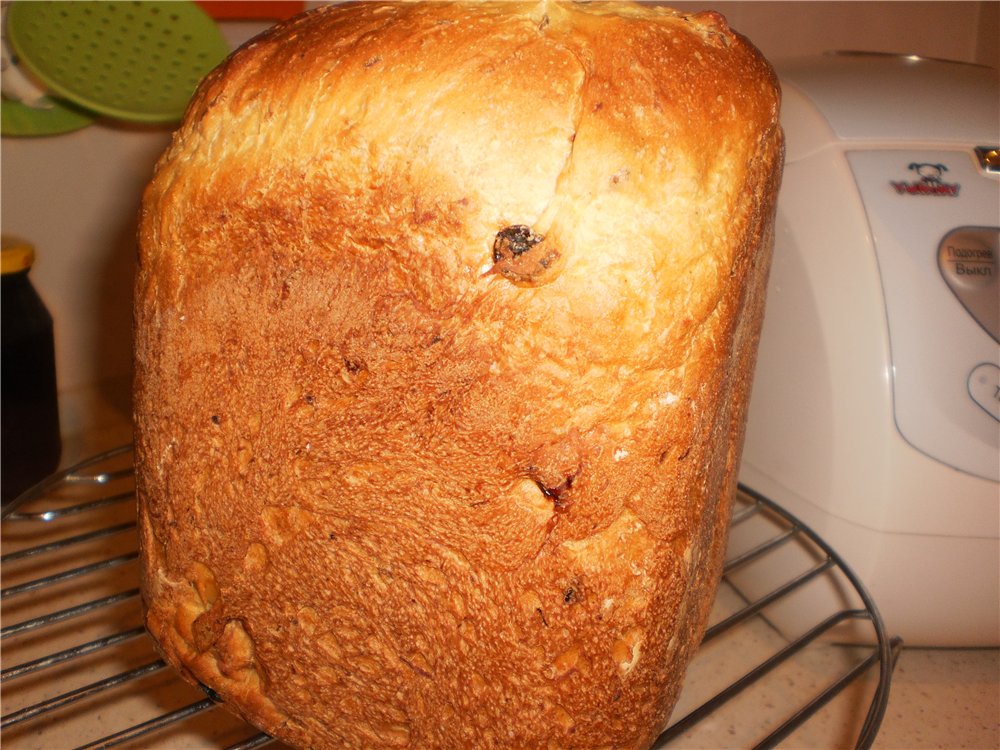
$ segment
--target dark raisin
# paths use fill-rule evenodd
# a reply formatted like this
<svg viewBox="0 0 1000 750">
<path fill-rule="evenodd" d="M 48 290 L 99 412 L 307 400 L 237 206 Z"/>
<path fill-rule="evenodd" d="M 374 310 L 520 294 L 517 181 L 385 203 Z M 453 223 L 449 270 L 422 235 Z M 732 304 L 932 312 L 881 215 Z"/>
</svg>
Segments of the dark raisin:
<svg viewBox="0 0 1000 750">
<path fill-rule="evenodd" d="M 216 703 L 222 703 L 223 701 L 222 697 L 214 690 L 203 683 L 199 682 L 199 686 L 209 699 Z"/>
<path fill-rule="evenodd" d="M 492 270 L 517 285 L 536 286 L 547 283 L 558 276 L 561 265 L 562 253 L 550 242 L 546 242 L 544 236 L 536 233 L 527 225 L 511 225 L 498 232 L 495 237 L 492 252 L 494 263 Z"/>
<path fill-rule="evenodd" d="M 569 509 L 572 500 L 566 496 L 572 488 L 577 475 L 574 474 L 569 476 L 565 477 L 564 481 L 555 486 L 545 486 L 539 479 L 533 478 L 536 484 L 545 496 L 549 498 L 553 501 L 554 509 L 558 512 L 563 512 Z"/>
<path fill-rule="evenodd" d="M 529 226 L 523 225 L 513 225 L 504 228 L 496 235 L 493 246 L 493 260 L 497 263 L 505 259 L 515 258 L 523 254 L 542 241 L 544 237 L 533 232 Z"/>
<path fill-rule="evenodd" d="M 545 615 L 543 610 L 540 608 L 536 608 L 536 612 L 537 612 L 542 622 L 545 627 L 549 627 L 549 623 Z"/>
</svg>

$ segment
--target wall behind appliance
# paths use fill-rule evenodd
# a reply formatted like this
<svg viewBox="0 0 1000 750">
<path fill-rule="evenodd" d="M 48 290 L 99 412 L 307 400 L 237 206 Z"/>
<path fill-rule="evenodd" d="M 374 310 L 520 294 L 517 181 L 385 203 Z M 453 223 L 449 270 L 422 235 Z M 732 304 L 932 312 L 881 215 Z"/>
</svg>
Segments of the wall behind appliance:
<svg viewBox="0 0 1000 750">
<path fill-rule="evenodd" d="M 155 160 L 169 142 L 169 130 L 99 124 L 71 134 L 48 138 L 0 138 L 0 207 L 3 231 L 30 238 L 38 247 L 38 260 L 31 276 L 56 319 L 57 363 L 65 432 L 82 430 L 94 417 L 92 394 L 124 415 L 129 413 L 131 289 L 135 260 L 136 218 L 142 189 L 151 174 Z M 773 59 L 843 49 L 911 53 L 994 65 L 998 65 L 998 3 L 992 2 L 706 2 L 666 2 L 689 12 L 711 7 L 725 14 L 732 26 L 746 35 Z M 267 26 L 258 22 L 222 22 L 223 32 L 234 46 Z"/>
<path fill-rule="evenodd" d="M 94 426 L 94 419 L 106 419 L 109 413 L 128 418 L 131 412 L 131 312 L 138 215 L 142 192 L 151 177 L 155 162 L 170 142 L 172 128 L 100 122 L 79 131 L 52 137 L 0 138 L 0 220 L 3 232 L 23 237 L 35 243 L 37 255 L 31 278 L 54 318 L 61 423 L 65 435 L 76 435 Z M 219 25 L 231 49 L 270 26 L 270 21 L 225 21 Z"/>
<path fill-rule="evenodd" d="M 750 38 L 767 57 L 774 60 L 837 50 L 853 50 L 920 55 L 999 67 L 1000 63 L 998 40 L 1000 33 L 1000 2 L 902 2 L 878 0 L 834 2 L 820 0 L 791 2 L 779 1 L 742 2 L 727 0 L 708 2 L 688 2 L 662 3 L 687 11 L 711 8 L 722 13 L 732 27 Z"/>
</svg>

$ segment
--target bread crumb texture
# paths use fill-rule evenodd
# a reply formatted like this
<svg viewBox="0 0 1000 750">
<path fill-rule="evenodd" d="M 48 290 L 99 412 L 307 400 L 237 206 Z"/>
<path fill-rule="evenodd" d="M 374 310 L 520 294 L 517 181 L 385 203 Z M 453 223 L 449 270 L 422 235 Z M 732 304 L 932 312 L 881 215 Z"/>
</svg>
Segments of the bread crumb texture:
<svg viewBox="0 0 1000 750">
<path fill-rule="evenodd" d="M 233 710 L 290 745 L 313 748 L 647 748 L 667 721 L 690 655 L 698 645 L 718 580 L 760 322 L 782 149 L 777 84 L 769 66 L 721 17 L 615 3 L 361 3 L 325 6 L 280 25 L 240 49 L 204 81 L 144 197 L 136 298 L 136 447 L 144 594 L 149 628 L 169 663 L 219 694 Z"/>
</svg>

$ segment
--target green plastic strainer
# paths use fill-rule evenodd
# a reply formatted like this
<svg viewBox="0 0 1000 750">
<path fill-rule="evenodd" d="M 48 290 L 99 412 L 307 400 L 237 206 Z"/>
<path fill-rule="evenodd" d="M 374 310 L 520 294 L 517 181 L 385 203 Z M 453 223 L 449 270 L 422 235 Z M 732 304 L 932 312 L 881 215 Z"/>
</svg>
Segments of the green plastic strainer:
<svg viewBox="0 0 1000 750">
<path fill-rule="evenodd" d="M 7 37 L 21 64 L 52 92 L 70 102 L 100 114 L 125 121 L 149 123 L 167 123 L 179 120 L 200 79 L 227 56 L 230 48 L 213 21 L 199 6 L 184 0 L 142 1 L 80 0 L 73 2 L 45 0 L 16 0 L 8 7 Z"/>
</svg>

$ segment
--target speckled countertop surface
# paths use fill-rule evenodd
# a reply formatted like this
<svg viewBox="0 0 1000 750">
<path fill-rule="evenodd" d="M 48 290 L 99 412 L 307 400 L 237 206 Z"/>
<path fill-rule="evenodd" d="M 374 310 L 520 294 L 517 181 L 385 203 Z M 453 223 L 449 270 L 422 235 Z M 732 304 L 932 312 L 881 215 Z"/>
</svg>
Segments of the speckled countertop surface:
<svg viewBox="0 0 1000 750">
<path fill-rule="evenodd" d="M 1000 745 L 1000 660 L 997 649 L 964 649 L 960 650 L 904 649 L 894 674 L 888 709 L 874 747 L 897 750 L 915 750 L 923 748 L 996 750 Z"/>
<path fill-rule="evenodd" d="M 1000 652 L 996 649 L 903 649 L 894 672 L 887 708 L 873 747 L 896 750 L 977 748 L 987 750 L 1000 749 Z M 827 641 L 802 652 L 751 691 L 745 691 L 683 735 L 662 747 L 711 750 L 749 746 L 769 731 L 770 714 L 798 704 L 826 684 L 837 669 L 856 660 L 858 648 Z M 767 621 L 758 617 L 741 626 L 738 654 L 723 638 L 706 645 L 691 667 L 675 718 L 683 715 L 732 679 L 731 675 L 780 648 L 787 640 Z M 63 462 L 64 466 L 130 441 L 129 423 L 121 400 L 90 391 L 63 395 L 65 438 Z M 872 670 L 853 683 L 783 742 L 782 747 L 807 749 L 852 747 L 870 702 L 877 676 Z M 53 750 L 82 744 L 71 740 L 72 735 L 100 736 L 76 724 L 70 735 L 26 732 L 6 735 L 4 746 Z M 225 745 L 214 739 L 220 726 L 204 721 L 189 732 L 169 734 L 157 747 L 214 749 Z M 724 611 L 741 596 L 725 584 L 720 590 L 716 608 Z M 108 718 L 96 712 L 91 721 L 99 724 Z"/>
</svg>

